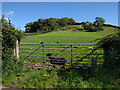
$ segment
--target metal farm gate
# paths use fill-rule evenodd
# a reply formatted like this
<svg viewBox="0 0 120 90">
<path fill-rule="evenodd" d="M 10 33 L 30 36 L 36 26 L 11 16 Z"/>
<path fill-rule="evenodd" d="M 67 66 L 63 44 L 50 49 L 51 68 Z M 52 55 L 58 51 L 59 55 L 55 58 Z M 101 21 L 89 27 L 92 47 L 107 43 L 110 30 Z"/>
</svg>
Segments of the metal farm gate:
<svg viewBox="0 0 120 90">
<path fill-rule="evenodd" d="M 97 61 L 98 64 L 101 64 L 103 60 L 103 50 L 101 49 L 96 48 L 94 44 L 46 44 L 40 43 L 42 44 L 20 44 L 20 58 L 24 60 L 27 63 L 38 63 L 42 65 L 51 65 L 51 64 L 48 57 L 46 57 L 46 54 L 51 53 L 52 53 L 52 57 L 62 57 L 66 59 L 67 61 L 65 65 L 67 66 L 65 67 L 78 66 L 91 66 L 91 62 L 93 61 Z"/>
</svg>

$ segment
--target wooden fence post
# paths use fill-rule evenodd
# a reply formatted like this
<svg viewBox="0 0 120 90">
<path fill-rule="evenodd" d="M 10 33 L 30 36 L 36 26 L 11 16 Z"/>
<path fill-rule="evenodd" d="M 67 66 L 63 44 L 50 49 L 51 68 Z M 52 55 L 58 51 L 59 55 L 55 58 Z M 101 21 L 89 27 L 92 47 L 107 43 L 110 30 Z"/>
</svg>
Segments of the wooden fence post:
<svg viewBox="0 0 120 90">
<path fill-rule="evenodd" d="M 18 60 L 19 58 L 19 48 L 18 39 L 15 44 L 14 51 L 14 57 L 15 55 Z"/>
</svg>

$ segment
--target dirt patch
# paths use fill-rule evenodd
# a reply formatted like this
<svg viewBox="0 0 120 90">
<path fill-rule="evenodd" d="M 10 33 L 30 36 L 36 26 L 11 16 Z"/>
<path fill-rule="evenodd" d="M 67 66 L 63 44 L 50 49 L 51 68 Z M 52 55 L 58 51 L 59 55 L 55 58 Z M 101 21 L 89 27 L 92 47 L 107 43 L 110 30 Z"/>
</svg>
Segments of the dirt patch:
<svg viewBox="0 0 120 90">
<path fill-rule="evenodd" d="M 46 68 L 51 69 L 49 68 L 54 68 L 53 65 L 48 65 L 36 63 L 26 63 L 25 66 L 25 68 L 32 69 L 39 69 Z M 61 70 L 65 70 L 69 68 L 65 67 L 65 69 L 62 69 L 61 66 L 62 65 L 56 65 L 56 69 Z"/>
<path fill-rule="evenodd" d="M 26 63 L 25 66 L 27 68 L 51 68 L 52 66 L 51 65 L 47 65 L 36 63 Z"/>
<path fill-rule="evenodd" d="M 10 88 L 8 87 L 7 87 L 0 85 L 0 90 L 7 88 Z"/>
</svg>

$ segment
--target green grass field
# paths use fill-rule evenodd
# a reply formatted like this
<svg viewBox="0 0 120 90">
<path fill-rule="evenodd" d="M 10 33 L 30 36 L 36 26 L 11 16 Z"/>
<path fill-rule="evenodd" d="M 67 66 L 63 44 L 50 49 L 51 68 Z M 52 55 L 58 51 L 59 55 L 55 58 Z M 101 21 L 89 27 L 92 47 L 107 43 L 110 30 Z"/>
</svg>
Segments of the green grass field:
<svg viewBox="0 0 120 90">
<path fill-rule="evenodd" d="M 76 44 L 80 43 L 78 44 L 85 43 L 94 43 L 96 39 L 103 37 L 106 35 L 114 33 L 116 30 L 116 28 L 108 27 L 104 27 L 105 29 L 104 31 L 94 32 L 87 32 L 77 31 L 73 31 L 70 29 L 63 31 L 56 31 L 40 35 L 34 35 L 26 36 L 21 40 L 21 44 L 39 44 L 41 40 L 42 42 L 43 40 L 43 42 L 48 44 L 49 43 L 54 43 L 58 42 L 62 44 L 64 43 L 65 44 L 67 43 L 72 44 Z"/>
</svg>

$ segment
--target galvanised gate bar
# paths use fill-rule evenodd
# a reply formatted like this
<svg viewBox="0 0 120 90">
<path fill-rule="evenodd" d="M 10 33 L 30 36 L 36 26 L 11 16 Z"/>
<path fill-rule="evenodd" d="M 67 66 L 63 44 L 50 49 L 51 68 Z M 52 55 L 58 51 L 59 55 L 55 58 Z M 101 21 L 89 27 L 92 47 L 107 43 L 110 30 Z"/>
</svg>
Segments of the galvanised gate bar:
<svg viewBox="0 0 120 90">
<path fill-rule="evenodd" d="M 94 44 L 46 44 L 40 43 L 42 44 L 20 44 L 20 58 L 24 60 L 26 64 L 27 63 L 38 63 L 42 65 L 51 65 L 50 60 L 46 55 L 49 53 L 53 54 L 50 56 L 54 58 L 57 58 L 55 57 L 59 58 L 63 58 L 68 61 L 65 64 L 66 67 L 70 67 L 75 66 L 75 67 L 80 66 L 91 66 L 91 62 L 96 60 L 97 64 L 102 64 L 103 58 L 103 50 L 100 48 L 96 48 L 96 45 Z M 56 62 L 59 63 L 61 62 Z"/>
</svg>

